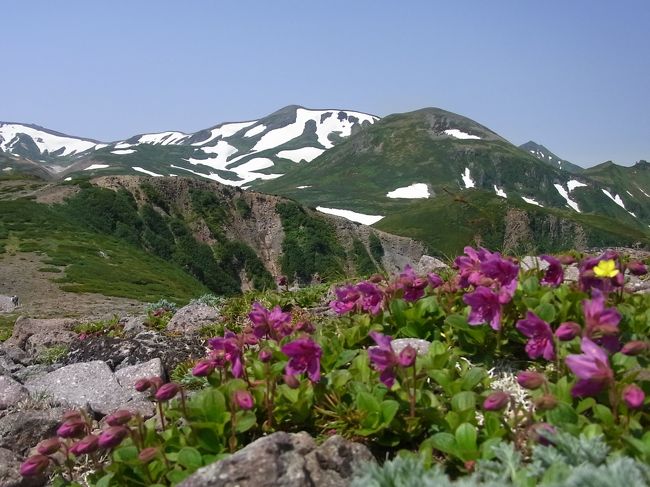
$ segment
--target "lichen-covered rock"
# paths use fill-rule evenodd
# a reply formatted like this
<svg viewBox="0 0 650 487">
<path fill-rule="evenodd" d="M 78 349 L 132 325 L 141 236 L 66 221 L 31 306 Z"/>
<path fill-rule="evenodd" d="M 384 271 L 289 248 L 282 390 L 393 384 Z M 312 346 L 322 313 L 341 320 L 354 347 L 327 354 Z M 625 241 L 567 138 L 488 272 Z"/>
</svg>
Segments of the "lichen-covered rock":
<svg viewBox="0 0 650 487">
<path fill-rule="evenodd" d="M 10 413 L 0 419 L 0 448 L 6 448 L 17 454 L 22 456 L 26 455 L 28 451 L 40 441 L 55 435 L 56 430 L 61 421 L 63 410 L 56 408 L 51 409 L 39 410 L 27 410 Z"/>
<path fill-rule="evenodd" d="M 310 435 L 304 432 L 298 433 L 277 432 L 259 439 L 227 458 L 202 468 L 179 485 L 181 487 L 266 487 L 284 486 L 301 487 L 344 487 L 350 483 L 356 462 L 374 461 L 370 451 L 363 445 L 348 441 L 339 436 L 333 436 L 318 447 Z"/>
<path fill-rule="evenodd" d="M 0 378 L 0 409 L 6 409 L 17 404 L 18 403 L 29 396 L 29 392 L 24 386 L 8 376 L 2 375 Z"/>
<path fill-rule="evenodd" d="M 532 270 L 545 270 L 549 267 L 549 263 L 543 260 L 536 256 L 524 256 L 520 261 L 520 265 L 521 269 L 525 271 Z"/>
<path fill-rule="evenodd" d="M 147 393 L 142 393 L 135 391 L 134 386 L 137 381 L 144 378 L 154 377 L 158 377 L 164 380 L 165 374 L 161 360 L 159 358 L 155 358 L 144 363 L 123 367 L 115 371 L 115 376 L 120 385 L 127 391 L 129 391 L 135 398 L 142 399 L 147 399 Z"/>
<path fill-rule="evenodd" d="M 0 447 L 0 487 L 39 487 L 45 485 L 47 480 L 46 476 L 30 477 L 22 477 L 20 474 L 20 457 L 11 451 Z"/>
<path fill-rule="evenodd" d="M 77 339 L 77 334 L 72 330 L 77 321 L 66 319 L 36 319 L 21 317 L 15 322 L 12 335 L 5 343 L 6 346 L 14 346 L 19 348 L 34 356 L 39 354 L 47 349 L 56 345 L 68 345 Z"/>
<path fill-rule="evenodd" d="M 416 272 L 420 275 L 424 275 L 433 272 L 438 272 L 445 269 L 449 269 L 448 265 L 440 260 L 434 257 L 426 255 L 423 255 L 420 259 L 416 267 Z"/>
<path fill-rule="evenodd" d="M 413 347 L 416 351 L 418 355 L 422 356 L 427 354 L 430 346 L 431 342 L 422 339 L 408 338 L 402 339 L 396 339 L 391 341 L 391 347 L 396 354 L 400 354 L 402 350 L 408 346 Z"/>
<path fill-rule="evenodd" d="M 199 303 L 195 303 L 185 306 L 177 311 L 167 325 L 166 331 L 174 333 L 187 334 L 191 334 L 198 333 L 202 327 L 209 325 L 217 321 L 220 317 L 219 311 L 214 307 Z"/>
</svg>

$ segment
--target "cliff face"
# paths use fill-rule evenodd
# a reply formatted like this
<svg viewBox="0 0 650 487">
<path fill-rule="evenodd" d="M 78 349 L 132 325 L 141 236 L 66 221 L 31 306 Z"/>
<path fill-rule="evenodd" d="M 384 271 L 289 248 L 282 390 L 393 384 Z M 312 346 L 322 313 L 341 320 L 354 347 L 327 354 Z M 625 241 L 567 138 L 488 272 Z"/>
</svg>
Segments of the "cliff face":
<svg viewBox="0 0 650 487">
<path fill-rule="evenodd" d="M 393 235 L 337 217 L 320 213 L 286 198 L 243 190 L 214 182 L 182 178 L 152 178 L 133 176 L 108 176 L 92 180 L 94 185 L 115 191 L 125 190 L 133 196 L 139 208 L 150 206 L 165 220 L 180 219 L 189 227 L 194 238 L 199 242 L 209 245 L 217 255 L 223 255 L 226 249 L 235 245 L 252 250 L 268 273 L 273 276 L 288 274 L 290 278 L 298 276 L 305 280 L 307 276 L 300 271 L 304 267 L 319 275 L 357 275 L 369 273 L 373 270 L 393 272 L 400 270 L 406 265 L 416 263 L 425 252 L 423 245 L 411 239 Z M 235 257 L 242 288 L 252 288 L 252 277 L 242 270 L 245 266 L 241 257 Z"/>
</svg>

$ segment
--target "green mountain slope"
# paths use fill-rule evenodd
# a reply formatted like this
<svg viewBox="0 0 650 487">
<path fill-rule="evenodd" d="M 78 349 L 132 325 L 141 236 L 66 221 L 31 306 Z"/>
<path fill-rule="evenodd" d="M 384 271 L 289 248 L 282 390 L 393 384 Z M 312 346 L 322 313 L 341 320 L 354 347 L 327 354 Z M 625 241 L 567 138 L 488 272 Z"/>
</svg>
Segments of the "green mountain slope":
<svg viewBox="0 0 650 487">
<path fill-rule="evenodd" d="M 559 157 L 545 147 L 533 141 L 530 141 L 519 146 L 519 148 L 529 153 L 546 163 L 552 166 L 557 167 L 570 173 L 579 174 L 583 172 L 585 169 L 579 166 Z"/>
</svg>

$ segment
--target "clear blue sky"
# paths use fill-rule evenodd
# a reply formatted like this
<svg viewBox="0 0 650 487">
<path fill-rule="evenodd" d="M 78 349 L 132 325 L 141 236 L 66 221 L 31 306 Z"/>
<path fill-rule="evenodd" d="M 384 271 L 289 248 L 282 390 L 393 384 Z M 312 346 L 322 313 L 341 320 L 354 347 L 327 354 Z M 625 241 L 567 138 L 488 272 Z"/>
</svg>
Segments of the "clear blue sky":
<svg viewBox="0 0 650 487">
<path fill-rule="evenodd" d="M 36 123 L 66 133 L 109 141 L 144 132 L 171 130 L 193 131 L 225 121 L 240 121 L 263 116 L 291 103 L 313 108 L 347 108 L 382 115 L 433 106 L 453 111 L 483 123 L 517 145 L 532 139 L 570 160 L 586 167 L 609 159 L 628 165 L 640 159 L 650 160 L 650 1 L 546 0 L 406 1 L 359 0 L 169 1 L 163 0 L 59 1 L 14 0 L 2 5 L 2 51 L 0 120 Z"/>
</svg>

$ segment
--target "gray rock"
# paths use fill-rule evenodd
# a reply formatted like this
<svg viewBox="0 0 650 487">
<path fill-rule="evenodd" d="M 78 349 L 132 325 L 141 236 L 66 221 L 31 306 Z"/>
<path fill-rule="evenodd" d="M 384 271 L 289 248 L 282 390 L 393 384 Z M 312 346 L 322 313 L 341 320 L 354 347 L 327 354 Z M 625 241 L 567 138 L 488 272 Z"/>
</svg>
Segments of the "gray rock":
<svg viewBox="0 0 650 487">
<path fill-rule="evenodd" d="M 424 275 L 433 272 L 437 272 L 444 269 L 449 269 L 448 265 L 435 257 L 424 255 L 420 259 L 415 270 L 418 275 Z"/>
<path fill-rule="evenodd" d="M 280 486 L 303 487 L 344 487 L 349 485 L 355 464 L 374 460 L 370 452 L 364 445 L 347 441 L 339 436 L 333 436 L 318 447 L 310 435 L 304 432 L 296 433 L 277 432 L 259 439 L 227 458 L 200 469 L 180 484 L 179 487 L 271 487 Z"/>
<path fill-rule="evenodd" d="M 145 393 L 138 393 L 134 388 L 136 382 L 140 379 L 152 377 L 159 377 L 164 380 L 165 374 L 160 358 L 155 358 L 147 362 L 121 368 L 115 372 L 115 377 L 120 385 L 136 399 L 145 399 L 149 396 Z"/>
<path fill-rule="evenodd" d="M 131 400 L 131 393 L 122 388 L 106 363 L 101 361 L 72 364 L 53 371 L 44 376 L 28 381 L 25 385 L 31 393 L 46 393 L 62 404 L 83 408 L 88 405 L 92 411 L 102 414 L 108 414 L 113 411 L 119 406 Z"/>
<path fill-rule="evenodd" d="M 541 259 L 536 256 L 526 256 L 520 259 L 520 266 L 522 270 L 526 271 L 531 270 L 545 270 L 549 267 L 549 263 Z"/>
<path fill-rule="evenodd" d="M 77 334 L 71 330 L 78 321 L 66 319 L 36 319 L 21 317 L 15 322 L 12 335 L 5 343 L 5 345 L 18 347 L 31 355 L 38 355 L 46 349 L 56 345 L 64 344 L 68 345 L 77 339 Z"/>
<path fill-rule="evenodd" d="M 579 278 L 579 269 L 577 264 L 573 264 L 566 267 L 565 266 L 564 276 L 565 282 L 578 282 Z"/>
<path fill-rule="evenodd" d="M 31 380 L 34 380 L 47 374 L 52 370 L 51 366 L 44 364 L 35 364 L 23 368 L 13 373 L 12 376 L 23 384 Z"/>
<path fill-rule="evenodd" d="M 169 322 L 167 326 L 166 331 L 174 333 L 189 334 L 197 333 L 202 327 L 209 325 L 217 321 L 220 316 L 219 312 L 216 308 L 203 304 L 196 303 L 190 304 L 178 310 Z"/>
<path fill-rule="evenodd" d="M 23 350 L 16 346 L 12 346 L 11 344 L 6 342 L 0 344 L 0 356 L 9 360 L 17 364 L 24 365 L 28 365 L 31 363 L 31 359 L 27 353 Z"/>
<path fill-rule="evenodd" d="M 63 409 L 52 408 L 54 409 L 36 410 L 28 410 L 16 412 L 8 414 L 0 419 L 0 448 L 6 448 L 21 456 L 26 455 L 28 451 L 40 441 L 55 435 L 56 430 L 62 419 Z"/>
<path fill-rule="evenodd" d="M 14 301 L 12 296 L 0 295 L 0 312 L 9 313 L 13 312 L 18 306 Z"/>
<path fill-rule="evenodd" d="M 47 478 L 44 476 L 24 478 L 20 475 L 20 459 L 16 454 L 9 450 L 0 447 L 0 487 L 39 487 L 45 485 Z"/>
<path fill-rule="evenodd" d="M 5 375 L 0 376 L 0 409 L 6 409 L 16 404 L 29 396 L 28 390 L 22 385 L 10 377 Z"/>
<path fill-rule="evenodd" d="M 127 336 L 131 336 L 136 335 L 141 332 L 146 331 L 147 327 L 143 324 L 147 321 L 147 315 L 140 315 L 126 318 L 123 322 L 124 324 L 123 331 Z"/>
<path fill-rule="evenodd" d="M 428 340 L 409 338 L 402 339 L 396 339 L 391 341 L 391 347 L 396 354 L 399 354 L 402 350 L 408 346 L 412 347 L 416 350 L 417 354 L 422 356 L 427 354 L 431 344 Z"/>
</svg>

